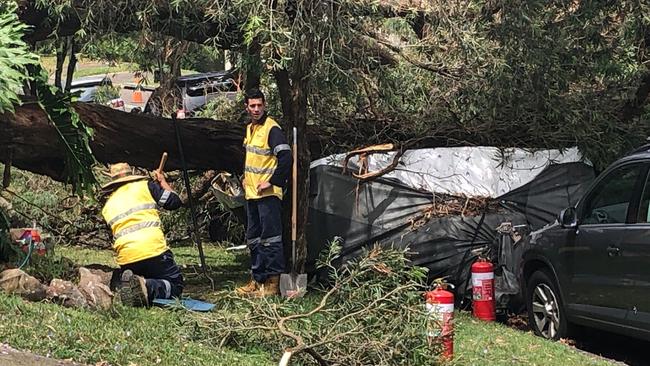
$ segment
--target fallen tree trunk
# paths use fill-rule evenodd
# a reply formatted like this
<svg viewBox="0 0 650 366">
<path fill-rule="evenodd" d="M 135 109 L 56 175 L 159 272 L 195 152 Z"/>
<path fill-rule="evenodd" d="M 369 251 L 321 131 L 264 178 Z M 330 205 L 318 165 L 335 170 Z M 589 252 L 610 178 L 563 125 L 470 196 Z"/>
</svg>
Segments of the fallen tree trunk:
<svg viewBox="0 0 650 366">
<path fill-rule="evenodd" d="M 167 151 L 170 155 L 166 166 L 167 170 L 175 170 L 181 167 L 173 125 L 170 119 L 141 114 L 128 113 L 97 104 L 76 103 L 74 107 L 83 122 L 95 130 L 90 146 L 96 159 L 103 164 L 124 161 L 136 166 L 153 169 L 157 166 L 162 152 Z M 49 176 L 58 180 L 63 180 L 65 148 L 54 126 L 37 103 L 28 103 L 16 108 L 15 114 L 5 113 L 0 115 L 0 161 L 10 164 L 14 167 Z M 178 121 L 185 151 L 185 157 L 189 169 L 204 170 L 223 170 L 240 174 L 243 167 L 244 150 L 242 146 L 244 126 L 236 123 L 199 118 Z"/>
</svg>

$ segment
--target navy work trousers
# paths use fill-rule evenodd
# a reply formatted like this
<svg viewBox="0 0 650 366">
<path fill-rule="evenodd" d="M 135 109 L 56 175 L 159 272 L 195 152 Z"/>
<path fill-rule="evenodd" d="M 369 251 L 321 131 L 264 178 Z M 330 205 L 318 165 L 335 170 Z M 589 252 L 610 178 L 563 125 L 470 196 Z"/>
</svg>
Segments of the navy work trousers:
<svg viewBox="0 0 650 366">
<path fill-rule="evenodd" d="M 247 200 L 247 219 L 248 223 L 246 237 L 251 257 L 251 268 L 253 279 L 259 283 L 265 282 L 269 276 L 282 274 L 285 270 L 285 264 L 282 239 L 281 200 L 275 196 L 271 196 L 258 199 Z"/>
<path fill-rule="evenodd" d="M 174 260 L 173 254 L 169 249 L 163 253 L 155 257 L 132 263 L 122 265 L 119 272 L 120 277 L 122 271 L 129 269 L 136 275 L 139 275 L 145 278 L 149 302 L 151 303 L 155 298 L 168 299 L 178 297 L 182 294 L 184 283 L 181 272 Z"/>
</svg>

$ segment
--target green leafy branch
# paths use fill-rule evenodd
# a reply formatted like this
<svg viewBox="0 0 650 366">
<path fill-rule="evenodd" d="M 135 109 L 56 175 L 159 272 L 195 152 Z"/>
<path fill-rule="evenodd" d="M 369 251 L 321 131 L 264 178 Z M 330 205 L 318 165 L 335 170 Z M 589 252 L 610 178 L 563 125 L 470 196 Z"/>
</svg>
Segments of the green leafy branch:
<svg viewBox="0 0 650 366">
<path fill-rule="evenodd" d="M 16 3 L 10 2 L 5 4 L 0 4 L 0 114 L 6 111 L 14 113 L 14 105 L 20 104 L 19 94 L 27 77 L 27 66 L 37 64 L 38 60 L 38 56 L 30 52 L 28 46 L 22 39 L 23 31 L 28 27 L 19 21 L 16 12 Z"/>
<path fill-rule="evenodd" d="M 71 183 L 78 194 L 86 193 L 91 194 L 94 186 L 97 182 L 91 167 L 96 163 L 89 144 L 93 131 L 80 120 L 79 116 L 72 106 L 73 94 L 63 92 L 59 89 L 47 83 L 47 73 L 38 65 L 33 78 L 39 104 L 47 114 L 50 121 L 57 131 L 66 151 L 65 168 L 64 172 L 67 178 L 67 183 Z"/>
</svg>

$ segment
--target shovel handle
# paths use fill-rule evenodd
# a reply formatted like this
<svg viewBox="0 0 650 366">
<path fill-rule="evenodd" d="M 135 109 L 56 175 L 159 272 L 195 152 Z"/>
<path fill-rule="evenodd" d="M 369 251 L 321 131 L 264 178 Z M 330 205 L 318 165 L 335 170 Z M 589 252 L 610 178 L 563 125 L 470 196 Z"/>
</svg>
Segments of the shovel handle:
<svg viewBox="0 0 650 366">
<path fill-rule="evenodd" d="M 156 170 L 160 173 L 162 173 L 168 157 L 168 153 L 167 152 L 163 152 L 158 169 Z"/>
<path fill-rule="evenodd" d="M 291 217 L 292 221 L 292 230 L 291 234 L 293 243 L 297 240 L 297 197 L 298 193 L 297 186 L 297 167 L 298 163 L 297 144 L 297 128 L 293 126 L 293 147 L 292 152 L 293 156 L 292 173 L 292 213 Z M 294 256 L 294 262 L 295 260 L 295 254 Z M 295 252 L 295 249 L 292 250 Z"/>
</svg>

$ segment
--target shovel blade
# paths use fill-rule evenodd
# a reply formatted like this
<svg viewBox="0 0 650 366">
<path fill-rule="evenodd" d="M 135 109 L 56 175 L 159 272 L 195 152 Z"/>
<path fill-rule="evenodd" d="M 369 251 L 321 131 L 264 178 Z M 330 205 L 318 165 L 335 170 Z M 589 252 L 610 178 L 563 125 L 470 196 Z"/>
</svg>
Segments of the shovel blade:
<svg viewBox="0 0 650 366">
<path fill-rule="evenodd" d="M 290 274 L 281 274 L 280 279 L 280 292 L 283 297 L 292 298 L 302 297 L 306 293 L 307 283 L 307 274 L 298 274 L 292 273 Z"/>
</svg>

